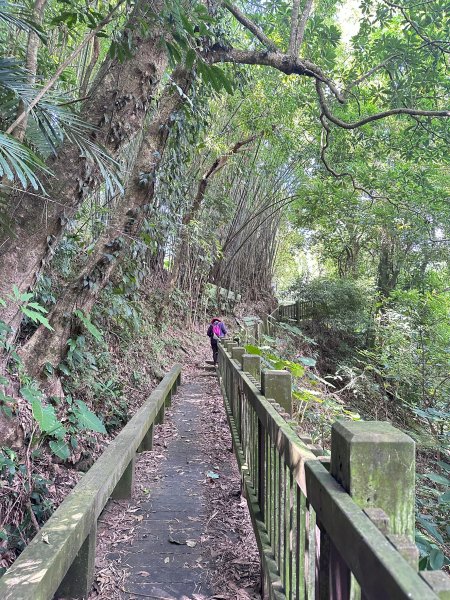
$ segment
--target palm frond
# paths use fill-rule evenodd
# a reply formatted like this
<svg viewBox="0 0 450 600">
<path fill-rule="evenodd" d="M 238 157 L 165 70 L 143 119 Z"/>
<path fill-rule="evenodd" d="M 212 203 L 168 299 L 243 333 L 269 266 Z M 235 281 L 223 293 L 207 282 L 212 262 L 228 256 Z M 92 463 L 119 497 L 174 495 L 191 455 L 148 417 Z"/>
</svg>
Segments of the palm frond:
<svg viewBox="0 0 450 600">
<path fill-rule="evenodd" d="M 43 137 L 43 143 L 52 154 L 57 155 L 58 148 L 65 138 L 76 144 L 80 150 L 82 156 L 97 166 L 104 180 L 107 192 L 113 195 L 117 192 L 123 193 L 123 186 L 121 180 L 119 163 L 110 156 L 105 148 L 94 142 L 90 137 L 96 128 L 92 125 L 88 124 L 76 113 L 66 107 L 52 102 L 44 101 L 39 103 L 31 113 Z M 41 148 L 45 147 L 41 141 Z"/>
<path fill-rule="evenodd" d="M 0 178 L 5 177 L 12 181 L 18 180 L 25 190 L 30 184 L 36 190 L 40 189 L 45 192 L 44 188 L 35 171 L 41 171 L 50 174 L 50 172 L 45 166 L 41 159 L 26 146 L 11 136 L 0 131 Z"/>
<path fill-rule="evenodd" d="M 56 156 L 59 149 L 65 138 L 76 144 L 80 150 L 82 156 L 97 166 L 104 180 L 107 192 L 113 195 L 118 191 L 122 194 L 123 188 L 120 177 L 120 165 L 110 156 L 106 150 L 94 142 L 91 138 L 91 134 L 95 131 L 95 127 L 84 122 L 78 114 L 66 106 L 70 99 L 52 91 L 45 96 L 29 113 L 25 140 L 44 160 L 51 155 Z M 39 87 L 27 83 L 27 72 L 18 61 L 12 58 L 0 58 L 0 122 L 7 125 L 16 118 L 18 105 L 21 100 L 26 108 L 38 92 Z M 31 182 L 30 174 L 22 167 L 16 172 L 20 174 Z M 31 150 L 28 159 L 32 156 L 37 159 L 36 155 Z M 8 173 L 7 165 L 3 165 L 3 172 Z M 24 165 L 31 168 L 32 162 L 28 161 Z M 35 176 L 35 184 L 40 180 Z M 27 147 L 22 145 L 22 152 Z M 10 164 L 9 169 L 14 171 Z"/>
<path fill-rule="evenodd" d="M 24 31 L 32 31 L 36 33 L 45 44 L 46 37 L 42 27 L 33 20 L 31 11 L 25 6 L 21 4 L 8 2 L 8 0 L 0 0 L 0 21 Z"/>
</svg>

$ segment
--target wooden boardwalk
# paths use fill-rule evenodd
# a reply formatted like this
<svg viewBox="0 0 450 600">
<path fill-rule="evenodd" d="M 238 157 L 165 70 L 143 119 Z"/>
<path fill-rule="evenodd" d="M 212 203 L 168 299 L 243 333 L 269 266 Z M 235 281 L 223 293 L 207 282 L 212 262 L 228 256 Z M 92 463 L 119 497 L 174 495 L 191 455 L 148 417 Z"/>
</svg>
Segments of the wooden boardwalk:
<svg viewBox="0 0 450 600">
<path fill-rule="evenodd" d="M 201 447 L 201 411 L 202 385 L 192 383 L 181 386 L 173 414 L 173 422 L 179 434 L 169 442 L 165 461 L 162 466 L 162 476 L 151 493 L 149 501 L 141 506 L 142 521 L 137 529 L 137 539 L 123 564 L 131 569 L 125 587 L 128 593 L 123 596 L 128 599 L 145 597 L 175 599 L 196 598 L 206 598 L 213 595 L 206 582 L 207 568 L 207 550 L 202 543 L 202 537 L 206 537 L 206 515 L 204 491 L 205 474 L 213 465 L 208 464 Z"/>
</svg>

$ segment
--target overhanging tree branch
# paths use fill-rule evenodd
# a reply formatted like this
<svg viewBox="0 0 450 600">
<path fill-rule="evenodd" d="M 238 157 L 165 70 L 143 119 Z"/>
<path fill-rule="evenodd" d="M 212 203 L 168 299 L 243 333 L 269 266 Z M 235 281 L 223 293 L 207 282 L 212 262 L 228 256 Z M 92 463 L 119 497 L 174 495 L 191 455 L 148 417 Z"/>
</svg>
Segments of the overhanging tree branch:
<svg viewBox="0 0 450 600">
<path fill-rule="evenodd" d="M 358 128 L 366 124 L 394 115 L 406 115 L 413 116 L 450 118 L 450 110 L 426 110 L 407 108 L 397 108 L 391 109 L 370 115 L 364 118 L 354 122 L 347 122 L 333 115 L 327 104 L 321 82 L 316 79 L 316 88 L 319 100 L 320 107 L 323 114 L 329 121 L 342 128 L 349 130 Z"/>
<path fill-rule="evenodd" d="M 297 35 L 297 43 L 296 41 L 297 48 L 297 52 L 298 52 L 303 42 L 306 26 L 306 24 L 309 18 L 310 14 L 312 8 L 313 0 L 306 0 L 305 6 L 302 15 L 301 14 Z"/>
<path fill-rule="evenodd" d="M 247 138 L 239 141 L 233 145 L 227 153 L 223 154 L 216 159 L 208 170 L 204 174 L 201 179 L 198 186 L 197 192 L 190 210 L 183 218 L 183 224 L 185 225 L 189 224 L 198 212 L 205 195 L 208 184 L 211 178 L 220 170 L 225 166 L 231 156 L 236 155 L 243 147 L 252 143 L 261 134 L 255 134 Z"/>
<path fill-rule="evenodd" d="M 212 63 L 216 63 L 220 62 L 253 65 L 258 65 L 271 67 L 288 75 L 298 75 L 310 77 L 320 81 L 328 87 L 340 103 L 344 103 L 344 98 L 334 82 L 316 65 L 309 60 L 298 58 L 279 52 L 264 52 L 231 48 L 222 48 L 214 47 L 205 53 L 204 57 L 207 62 Z"/>
</svg>

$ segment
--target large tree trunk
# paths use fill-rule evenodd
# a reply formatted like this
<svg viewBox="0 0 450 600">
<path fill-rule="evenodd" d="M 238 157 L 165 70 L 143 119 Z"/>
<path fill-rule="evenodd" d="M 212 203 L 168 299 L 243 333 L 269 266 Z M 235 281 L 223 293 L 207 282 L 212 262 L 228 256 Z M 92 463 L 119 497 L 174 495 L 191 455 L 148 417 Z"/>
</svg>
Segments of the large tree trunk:
<svg viewBox="0 0 450 600">
<path fill-rule="evenodd" d="M 54 329 L 53 333 L 41 325 L 21 350 L 21 355 L 28 373 L 34 376 L 39 376 L 45 363 L 49 363 L 55 368 L 66 353 L 66 343 L 71 331 L 73 310 L 80 309 L 87 315 L 92 309 L 100 292 L 104 288 L 129 246 L 128 240 L 138 235 L 146 210 L 150 205 L 154 196 L 154 176 L 161 160 L 172 120 L 171 115 L 180 108 L 186 98 L 186 93 L 191 81 L 191 74 L 180 68 L 176 70 L 173 76 L 173 83 L 168 84 L 163 93 L 156 111 L 143 138 L 139 154 L 124 197 L 118 205 L 105 231 L 98 241 L 86 265 L 76 279 L 68 283 L 49 316 L 49 321 Z M 154 174 L 148 177 L 149 185 L 143 185 L 140 181 L 141 172 Z M 88 280 L 90 285 L 85 285 Z M 183 93 L 179 93 L 180 87 Z"/>
<path fill-rule="evenodd" d="M 32 193 L 13 194 L 9 199 L 9 227 L 0 233 L 0 297 L 5 298 L 15 284 L 22 292 L 32 286 L 46 258 L 48 250 L 59 240 L 66 220 L 73 216 L 85 196 L 96 187 L 101 179 L 84 158 L 80 157 L 80 151 L 75 144 L 65 144 L 49 166 L 55 175 L 46 182 L 48 198 L 44 199 Z M 86 122 L 98 127 L 92 136 L 96 143 L 103 145 L 113 157 L 117 157 L 119 152 L 143 126 L 145 117 L 158 84 L 167 66 L 167 55 L 165 47 L 161 42 L 163 32 L 157 25 L 151 27 L 147 37 L 143 38 L 139 25 L 134 26 L 139 19 L 152 18 L 145 15 L 150 9 L 148 0 L 142 0 L 135 10 L 127 28 L 132 32 L 134 55 L 121 64 L 117 59 L 106 59 L 91 88 L 89 97 L 84 104 L 83 114 Z M 14 306 L 8 306 L 2 313 L 2 318 L 15 329 L 20 322 L 20 316 Z M 163 4 L 162 0 L 155 0 L 151 5 L 152 11 L 157 13 Z"/>
</svg>

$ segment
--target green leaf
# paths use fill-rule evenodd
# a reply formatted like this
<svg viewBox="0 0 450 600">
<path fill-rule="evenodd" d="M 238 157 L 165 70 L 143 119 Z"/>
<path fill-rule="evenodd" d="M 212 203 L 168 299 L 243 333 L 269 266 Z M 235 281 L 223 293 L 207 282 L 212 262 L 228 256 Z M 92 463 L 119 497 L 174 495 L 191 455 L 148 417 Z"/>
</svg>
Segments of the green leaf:
<svg viewBox="0 0 450 600">
<path fill-rule="evenodd" d="M 54 454 L 63 460 L 67 460 L 70 456 L 71 453 L 68 444 L 62 440 L 58 440 L 54 441 L 52 440 L 49 444 L 50 448 Z"/>
<path fill-rule="evenodd" d="M 435 539 L 440 543 L 444 543 L 443 537 L 437 529 L 434 523 L 433 523 L 425 518 L 421 515 L 417 515 L 417 520 L 424 529 Z"/>
<path fill-rule="evenodd" d="M 303 366 L 297 363 L 291 362 L 286 361 L 286 365 L 287 367 L 291 372 L 294 377 L 298 377 L 299 378 L 303 376 L 305 372 L 305 370 Z"/>
<path fill-rule="evenodd" d="M 21 312 L 30 318 L 33 322 L 37 323 L 41 323 L 45 327 L 51 331 L 54 331 L 47 319 L 41 313 L 27 308 L 28 304 L 27 306 L 23 306 L 20 308 Z"/>
<path fill-rule="evenodd" d="M 35 302 L 29 302 L 26 307 L 30 307 L 37 311 L 41 312 L 42 313 L 47 314 L 48 311 L 42 306 L 39 304 Z"/>
<path fill-rule="evenodd" d="M 445 504 L 450 503 L 450 491 L 448 491 L 440 495 L 438 500 L 439 504 Z"/>
<path fill-rule="evenodd" d="M 312 358 L 308 357 L 299 357 L 300 362 L 304 365 L 306 366 L 313 367 L 316 365 L 316 360 Z"/>
<path fill-rule="evenodd" d="M 450 486 L 450 480 L 445 477 L 435 473 L 427 473 L 423 475 L 425 477 L 436 483 Z"/>
<path fill-rule="evenodd" d="M 186 69 L 191 70 L 194 64 L 196 58 L 196 54 L 194 50 L 190 49 L 189 49 L 186 54 L 185 65 L 186 63 Z"/>
<path fill-rule="evenodd" d="M 80 427 L 88 430 L 95 431 L 101 433 L 106 434 L 107 432 L 103 423 L 99 417 L 89 410 L 86 404 L 80 400 L 76 400 L 76 409 L 74 409 L 74 413 L 78 420 Z"/>
<path fill-rule="evenodd" d="M 438 461 L 437 464 L 442 468 L 449 473 L 450 473 L 450 464 L 447 463 L 443 461 Z"/>
<path fill-rule="evenodd" d="M 54 410 L 53 406 L 45 406 L 36 398 L 31 401 L 32 413 L 34 418 L 37 422 L 42 432 L 53 432 L 61 423 L 57 419 Z"/>
<path fill-rule="evenodd" d="M 42 398 L 42 394 L 40 391 L 33 388 L 27 387 L 23 387 L 19 390 L 23 398 L 29 402 L 31 402 L 36 399 L 40 400 Z"/>
<path fill-rule="evenodd" d="M 246 353 L 250 354 L 257 355 L 261 356 L 262 352 L 260 348 L 256 346 L 252 345 L 246 345 L 245 348 Z"/>
<path fill-rule="evenodd" d="M 444 565 L 445 559 L 445 555 L 437 548 L 433 548 L 430 553 L 429 558 L 429 563 L 432 571 L 433 570 L 440 570 Z"/>
<path fill-rule="evenodd" d="M 97 341 L 102 341 L 103 337 L 103 334 L 90 320 L 81 310 L 77 310 L 73 312 L 80 320 L 86 328 L 92 335 Z"/>
</svg>

